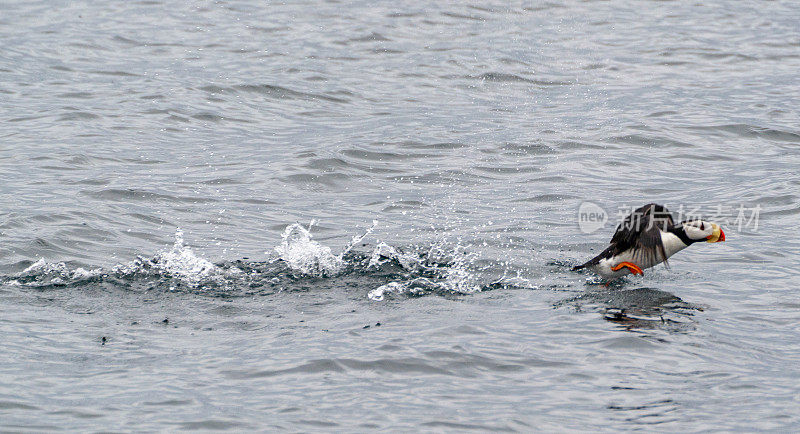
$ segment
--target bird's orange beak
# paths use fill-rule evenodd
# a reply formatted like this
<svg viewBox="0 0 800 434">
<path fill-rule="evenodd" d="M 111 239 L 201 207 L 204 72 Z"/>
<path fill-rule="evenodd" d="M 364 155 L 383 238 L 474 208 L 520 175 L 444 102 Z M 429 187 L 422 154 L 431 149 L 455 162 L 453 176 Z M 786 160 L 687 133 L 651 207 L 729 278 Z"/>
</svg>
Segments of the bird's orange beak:
<svg viewBox="0 0 800 434">
<path fill-rule="evenodd" d="M 707 242 L 711 243 L 718 242 L 725 242 L 725 235 L 720 226 L 712 222 L 713 234 L 707 237 Z"/>
</svg>

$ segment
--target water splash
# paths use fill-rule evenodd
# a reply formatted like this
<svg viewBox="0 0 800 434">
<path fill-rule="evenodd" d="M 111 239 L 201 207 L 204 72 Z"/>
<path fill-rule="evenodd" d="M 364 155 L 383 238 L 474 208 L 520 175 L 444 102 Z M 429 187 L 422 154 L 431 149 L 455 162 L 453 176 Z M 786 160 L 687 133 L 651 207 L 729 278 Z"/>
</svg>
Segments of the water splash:
<svg viewBox="0 0 800 434">
<path fill-rule="evenodd" d="M 159 270 L 170 275 L 180 277 L 185 279 L 191 283 L 198 283 L 205 278 L 216 275 L 223 274 L 219 268 L 208 260 L 198 257 L 192 250 L 192 249 L 184 244 L 183 231 L 177 228 L 175 236 L 175 241 L 171 250 L 159 253 L 151 261 Z"/>
<path fill-rule="evenodd" d="M 380 267 L 388 263 L 394 263 L 398 265 L 406 272 L 405 279 L 390 282 L 372 290 L 367 295 L 371 300 L 380 301 L 384 300 L 385 296 L 395 294 L 413 296 L 418 296 L 433 293 L 468 294 L 481 291 L 483 287 L 480 283 L 478 274 L 474 271 L 472 265 L 478 256 L 466 252 L 465 247 L 458 244 L 450 248 L 445 242 L 439 241 L 431 244 L 427 251 L 415 253 L 406 253 L 385 243 L 379 243 L 373 251 L 368 264 L 368 268 Z"/>
<path fill-rule="evenodd" d="M 174 243 L 171 249 L 161 251 L 151 258 L 137 257 L 132 261 L 125 264 L 119 264 L 110 269 L 97 268 L 89 270 L 79 267 L 71 270 L 64 262 L 48 262 L 41 258 L 13 277 L 15 283 L 38 288 L 53 285 L 70 285 L 84 282 L 94 279 L 116 278 L 121 279 L 134 279 L 138 277 L 152 277 L 168 281 L 170 289 L 175 289 L 176 285 L 183 284 L 191 288 L 208 285 L 224 289 L 240 280 L 244 273 L 238 267 L 232 266 L 224 268 L 196 255 L 184 242 L 183 232 L 177 228 Z"/>
<path fill-rule="evenodd" d="M 102 275 L 102 269 L 98 268 L 89 270 L 80 267 L 73 269 L 69 269 L 65 262 L 48 262 L 43 258 L 41 258 L 16 275 L 13 282 L 24 284 L 30 286 L 64 285 L 76 282 L 89 280 Z"/>
<path fill-rule="evenodd" d="M 298 223 L 287 226 L 282 235 L 282 242 L 275 249 L 280 259 L 284 261 L 289 268 L 300 275 L 327 277 L 334 276 L 341 273 L 345 266 L 344 256 L 357 244 L 373 231 L 378 222 L 373 220 L 373 225 L 362 234 L 354 236 L 340 254 L 334 255 L 330 247 L 325 246 L 314 240 L 310 230 L 316 221 L 312 219 L 307 228 Z"/>
<path fill-rule="evenodd" d="M 282 242 L 275 250 L 279 257 L 296 276 L 333 277 L 354 270 L 375 273 L 388 272 L 388 278 L 395 279 L 374 289 L 367 294 L 368 298 L 379 301 L 392 294 L 397 295 L 418 296 L 432 293 L 467 294 L 482 290 L 478 274 L 472 269 L 477 256 L 467 252 L 465 247 L 458 244 L 454 246 L 442 240 L 435 241 L 426 249 L 413 249 L 409 252 L 405 252 L 384 242 L 379 242 L 366 258 L 357 254 L 350 254 L 354 247 L 375 229 L 378 221 L 373 221 L 373 225 L 362 234 L 354 236 L 340 254 L 334 254 L 331 248 L 314 240 L 310 230 L 316 222 L 312 220 L 307 227 L 297 223 L 287 226 L 282 235 Z"/>
<path fill-rule="evenodd" d="M 235 267 L 224 269 L 203 258 L 196 255 L 190 247 L 185 244 L 182 230 L 178 228 L 175 234 L 175 241 L 171 249 L 160 252 L 150 259 L 138 257 L 130 263 L 114 267 L 112 272 L 119 276 L 129 276 L 140 274 L 170 278 L 176 278 L 193 289 L 205 284 L 214 284 L 218 286 L 224 286 L 227 278 L 242 275 L 242 271 Z"/>
</svg>

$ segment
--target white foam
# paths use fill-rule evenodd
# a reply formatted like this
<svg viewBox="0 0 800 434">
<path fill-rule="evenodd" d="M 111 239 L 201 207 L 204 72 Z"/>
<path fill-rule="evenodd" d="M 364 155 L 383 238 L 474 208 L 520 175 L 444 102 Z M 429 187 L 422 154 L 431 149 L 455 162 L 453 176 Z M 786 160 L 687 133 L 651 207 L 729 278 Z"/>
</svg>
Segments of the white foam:
<svg viewBox="0 0 800 434">
<path fill-rule="evenodd" d="M 47 262 L 44 258 L 41 258 L 35 262 L 21 272 L 20 275 L 25 276 L 39 275 L 43 274 L 58 273 L 64 273 L 68 272 L 67 266 L 64 262 L 52 263 Z"/>
<path fill-rule="evenodd" d="M 418 256 L 402 252 L 390 245 L 380 241 L 373 251 L 368 264 L 368 268 L 377 267 L 387 262 L 394 260 L 398 262 L 404 269 L 411 271 L 419 268 L 420 260 Z"/>
<path fill-rule="evenodd" d="M 405 292 L 407 285 L 406 283 L 396 282 L 391 282 L 372 290 L 368 294 L 368 298 L 374 301 L 384 301 L 384 296 L 388 293 L 401 293 Z"/>
<path fill-rule="evenodd" d="M 33 277 L 37 279 L 26 285 L 33 286 L 52 284 L 65 284 L 77 281 L 88 279 L 102 274 L 102 269 L 98 268 L 89 270 L 79 267 L 71 271 L 68 266 L 63 262 L 49 262 L 41 258 L 16 275 L 16 277 Z"/>
</svg>

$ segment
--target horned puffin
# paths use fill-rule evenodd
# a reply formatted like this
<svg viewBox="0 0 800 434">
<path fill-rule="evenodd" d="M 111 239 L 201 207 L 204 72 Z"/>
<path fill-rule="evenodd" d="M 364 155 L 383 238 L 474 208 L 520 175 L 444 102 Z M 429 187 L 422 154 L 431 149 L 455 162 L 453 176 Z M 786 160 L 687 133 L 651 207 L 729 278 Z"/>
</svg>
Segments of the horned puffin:
<svg viewBox="0 0 800 434">
<path fill-rule="evenodd" d="M 667 259 L 676 253 L 697 242 L 704 241 L 712 243 L 725 241 L 725 235 L 718 224 L 700 220 L 690 220 L 675 224 L 671 214 L 664 206 L 652 203 L 638 208 L 629 215 L 618 225 L 609 245 L 603 252 L 581 265 L 573 267 L 573 271 L 586 268 L 610 280 L 630 274 L 643 275 L 643 269 L 649 268 L 663 262 L 668 268 Z"/>
</svg>

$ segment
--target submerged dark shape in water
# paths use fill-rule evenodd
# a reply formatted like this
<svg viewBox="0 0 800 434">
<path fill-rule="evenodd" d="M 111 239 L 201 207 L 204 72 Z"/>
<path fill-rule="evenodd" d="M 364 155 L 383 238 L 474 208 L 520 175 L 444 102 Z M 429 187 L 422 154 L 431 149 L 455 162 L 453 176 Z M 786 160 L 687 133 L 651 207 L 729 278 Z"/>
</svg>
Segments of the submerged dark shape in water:
<svg viewBox="0 0 800 434">
<path fill-rule="evenodd" d="M 676 330 L 694 327 L 692 318 L 695 312 L 703 311 L 705 307 L 686 302 L 672 293 L 653 288 L 640 288 L 626 289 L 599 287 L 595 290 L 588 290 L 578 295 L 554 303 L 554 307 L 571 306 L 580 312 L 586 306 L 591 306 L 601 313 L 606 320 L 624 325 L 629 329 L 644 329 L 661 328 L 671 330 Z"/>
</svg>

